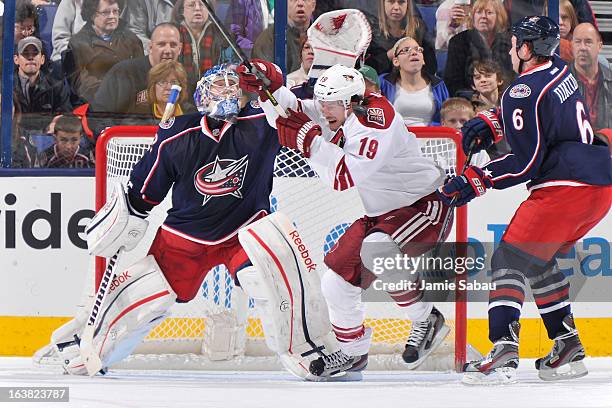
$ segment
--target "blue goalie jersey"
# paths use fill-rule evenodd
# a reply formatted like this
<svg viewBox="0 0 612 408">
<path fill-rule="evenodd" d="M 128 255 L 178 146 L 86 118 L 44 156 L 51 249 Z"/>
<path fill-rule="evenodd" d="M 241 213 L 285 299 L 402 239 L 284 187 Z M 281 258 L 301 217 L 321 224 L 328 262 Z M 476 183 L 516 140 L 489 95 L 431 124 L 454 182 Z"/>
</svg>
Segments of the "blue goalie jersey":
<svg viewBox="0 0 612 408">
<path fill-rule="evenodd" d="M 172 187 L 172 204 L 162 228 L 195 242 L 212 245 L 222 242 L 234 236 L 241 227 L 270 212 L 270 196 L 272 188 L 274 164 L 275 158 L 280 148 L 276 130 L 269 126 L 262 110 L 252 103 L 242 110 L 236 124 L 225 123 L 220 129 L 210 129 L 205 118 L 198 113 L 176 117 L 173 123 L 164 124 L 159 129 L 152 147 L 133 168 L 128 186 L 130 196 L 140 197 L 143 201 L 151 205 L 158 205 Z"/>
<path fill-rule="evenodd" d="M 502 189 L 518 184 L 529 181 L 528 187 L 535 188 L 557 185 L 579 186 L 584 185 L 597 185 L 604 186 L 612 184 L 612 163 L 608 146 L 594 144 L 594 133 L 590 123 L 587 109 L 579 92 L 577 82 L 565 63 L 558 56 L 554 56 L 553 60 L 523 72 L 507 89 L 502 96 L 500 118 L 503 124 L 504 134 L 511 148 L 511 153 L 490 162 L 484 166 L 485 173 L 492 177 L 495 189 Z"/>
</svg>

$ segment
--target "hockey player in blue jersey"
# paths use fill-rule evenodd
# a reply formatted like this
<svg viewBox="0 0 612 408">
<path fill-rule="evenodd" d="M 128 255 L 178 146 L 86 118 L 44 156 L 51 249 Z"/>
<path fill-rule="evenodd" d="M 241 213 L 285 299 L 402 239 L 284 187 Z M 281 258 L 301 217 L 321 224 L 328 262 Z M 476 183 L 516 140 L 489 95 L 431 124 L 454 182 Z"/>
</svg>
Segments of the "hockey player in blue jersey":
<svg viewBox="0 0 612 408">
<path fill-rule="evenodd" d="M 238 76 L 233 67 L 222 65 L 208 70 L 198 84 L 194 98 L 199 112 L 180 116 L 160 124 L 153 144 L 132 170 L 126 192 L 122 185 L 116 186 L 114 194 L 87 227 L 88 249 L 93 255 L 111 257 L 121 248 L 127 252 L 135 247 L 147 228 L 146 218 L 153 207 L 159 204 L 172 188 L 172 206 L 158 231 L 146 257 L 117 275 L 124 277 L 110 287 L 93 340 L 94 347 L 104 368 L 128 356 L 149 331 L 163 320 L 174 303 L 188 302 L 196 296 L 208 272 L 217 265 L 224 265 L 249 296 L 256 299 L 256 307 L 270 305 L 273 310 L 261 312 L 267 344 L 276 351 L 287 368 L 299 377 L 312 379 L 308 366 L 311 346 L 333 353 L 338 348 L 328 318 L 316 314 L 325 307 L 310 308 L 309 313 L 316 321 L 312 324 L 291 321 L 288 316 L 303 319 L 303 304 L 316 303 L 311 297 L 322 299 L 319 289 L 304 296 L 304 287 L 320 288 L 318 282 L 309 284 L 310 277 L 297 276 L 304 271 L 285 260 L 297 258 L 289 244 L 269 243 L 270 238 L 284 227 L 291 230 L 292 238 L 299 237 L 290 222 L 267 221 L 280 219 L 278 215 L 269 216 L 275 157 L 280 149 L 277 133 L 267 122 L 264 113 L 255 102 L 242 95 Z M 80 316 L 54 332 L 52 339 L 67 372 L 71 374 L 85 374 L 92 369 L 85 366 L 78 346 L 80 333 L 84 324 L 84 316 Z M 271 252 L 283 275 L 275 276 L 276 271 L 255 262 L 265 250 Z M 243 241 L 239 231 L 248 225 L 250 233 L 255 234 L 266 250 L 259 249 L 257 242 Z M 285 298 L 287 290 L 296 304 L 285 305 L 280 316 L 275 301 Z M 300 278 L 301 289 L 289 285 Z M 285 282 L 278 293 L 274 282 Z M 273 79 L 283 82 L 282 72 Z"/>
<path fill-rule="evenodd" d="M 522 19 L 513 26 L 511 54 L 515 70 L 519 75 L 503 94 L 500 109 L 483 112 L 465 124 L 462 130 L 464 151 L 484 149 L 504 136 L 511 147 L 510 153 L 486 164 L 481 168 L 470 166 L 463 175 L 450 179 L 439 191 L 439 197 L 449 204 L 463 205 L 491 188 L 504 189 L 527 182 L 530 195 L 517 210 L 492 258 L 492 280 L 497 286 L 489 295 L 489 337 L 494 347 L 484 359 L 466 364 L 464 382 L 472 384 L 513 382 L 518 364 L 519 319 L 527 285 L 530 288 L 550 339 L 554 340 L 552 352 L 535 362 L 541 380 L 556 380 L 580 377 L 588 373 L 583 361 L 585 354 L 570 310 L 568 278 L 557 268 L 556 257 L 564 254 L 608 213 L 612 200 L 612 166 L 608 146 L 595 137 L 576 81 L 563 61 L 554 53 L 559 43 L 559 26 L 547 17 L 532 16 Z"/>
</svg>

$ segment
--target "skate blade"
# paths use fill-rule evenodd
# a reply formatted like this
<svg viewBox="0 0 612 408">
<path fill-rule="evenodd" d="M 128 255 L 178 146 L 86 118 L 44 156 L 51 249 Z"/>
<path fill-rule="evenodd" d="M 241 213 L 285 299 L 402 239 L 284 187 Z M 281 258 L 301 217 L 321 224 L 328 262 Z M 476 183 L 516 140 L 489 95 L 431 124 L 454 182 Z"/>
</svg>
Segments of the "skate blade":
<svg viewBox="0 0 612 408">
<path fill-rule="evenodd" d="M 444 325 L 441 329 L 429 348 L 423 355 L 423 356 L 416 361 L 411 363 L 406 363 L 407 370 L 413 370 L 420 366 L 427 358 L 433 351 L 435 351 L 442 342 L 449 334 L 450 330 L 449 326 Z"/>
<path fill-rule="evenodd" d="M 570 362 L 569 364 L 565 364 L 555 369 L 546 369 L 538 370 L 538 377 L 544 381 L 561 381 L 573 379 L 583 377 L 587 375 L 588 371 L 582 360 L 575 362 Z"/>
<path fill-rule="evenodd" d="M 461 382 L 466 385 L 500 385 L 516 383 L 517 379 L 516 374 L 516 369 L 511 367 L 503 367 L 495 370 L 488 374 L 486 374 L 479 372 L 465 372 Z"/>
<path fill-rule="evenodd" d="M 363 380 L 363 376 L 362 372 L 343 372 L 341 373 L 335 374 L 331 376 L 323 377 L 316 376 L 309 374 L 306 378 L 307 381 L 316 382 L 355 382 Z"/>
</svg>

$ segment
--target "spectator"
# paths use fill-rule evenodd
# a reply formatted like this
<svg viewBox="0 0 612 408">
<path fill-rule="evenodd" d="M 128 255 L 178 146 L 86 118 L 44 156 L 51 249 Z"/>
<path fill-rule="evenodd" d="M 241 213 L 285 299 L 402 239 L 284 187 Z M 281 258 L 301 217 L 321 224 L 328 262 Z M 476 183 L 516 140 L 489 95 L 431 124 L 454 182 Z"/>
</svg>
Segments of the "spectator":
<svg viewBox="0 0 612 408">
<path fill-rule="evenodd" d="M 150 41 L 154 28 L 160 24 L 172 21 L 172 11 L 176 0 L 129 0 L 128 8 L 126 12 L 128 21 L 128 29 L 135 34 L 141 39 L 146 54 L 150 48 Z"/>
<path fill-rule="evenodd" d="M 126 23 L 118 18 L 125 3 L 125 0 L 83 0 L 81 15 L 86 24 L 80 31 L 71 38 L 64 59 L 64 72 L 73 91 L 85 101 L 91 102 L 106 73 L 116 64 L 121 61 L 144 56 L 142 45 L 138 37 L 126 28 Z"/>
<path fill-rule="evenodd" d="M 475 61 L 488 59 L 497 61 L 502 69 L 504 76 L 509 79 L 513 77 L 512 64 L 509 53 L 511 45 L 510 36 L 507 30 L 507 15 L 500 0 L 476 0 L 472 8 L 468 23 L 469 29 L 454 36 L 449 42 L 448 57 L 444 78 L 451 95 L 471 97 L 472 93 L 471 84 L 472 73 L 471 68 Z"/>
<path fill-rule="evenodd" d="M 92 112 L 108 112 L 129 114 L 137 111 L 137 106 L 141 104 L 147 104 L 147 76 L 150 69 L 164 60 L 177 60 L 181 49 L 180 34 L 178 28 L 172 23 L 163 23 L 154 28 L 149 47 L 149 54 L 143 57 L 120 62 L 112 67 L 105 76 L 91 105 Z"/>
<path fill-rule="evenodd" d="M 30 143 L 29 139 L 25 136 L 21 127 L 21 110 L 18 100 L 17 95 L 13 92 L 12 127 L 12 159 L 11 168 L 30 168 L 35 166 L 36 156 L 36 148 Z"/>
<path fill-rule="evenodd" d="M 38 16 L 36 12 L 36 9 L 29 0 L 17 0 L 16 5 L 14 40 L 15 44 L 18 44 L 23 38 L 31 36 L 39 37 Z"/>
<path fill-rule="evenodd" d="M 449 127 L 456 130 L 460 130 L 466 122 L 475 116 L 475 112 L 473 106 L 467 99 L 458 97 L 451 97 L 444 101 L 441 110 L 441 126 Z M 471 161 L 471 165 L 482 166 L 491 160 L 488 152 L 483 150 L 474 155 Z"/>
<path fill-rule="evenodd" d="M 474 62 L 472 70 L 472 85 L 475 92 L 472 98 L 472 102 L 474 106 L 478 111 L 493 108 L 499 106 L 501 96 L 505 88 L 504 86 L 505 82 L 501 68 L 495 61 L 489 60 L 482 60 Z"/>
<path fill-rule="evenodd" d="M 590 115 L 590 121 L 594 129 L 612 128 L 612 70 L 597 60 L 603 46 L 601 36 L 598 30 L 590 23 L 580 23 L 574 30 L 572 38 L 572 50 L 574 57 L 574 62 L 570 65 L 570 69 L 578 81 L 579 89 L 583 96 Z"/>
<path fill-rule="evenodd" d="M 163 115 L 170 93 L 172 85 L 179 85 L 182 89 L 179 95 L 173 116 L 179 116 L 183 114 L 187 111 L 193 111 L 194 107 L 188 103 L 187 99 L 188 91 L 187 74 L 181 63 L 171 60 L 161 62 L 152 68 L 148 73 L 147 103 L 138 106 L 137 112 L 149 119 L 149 124 L 155 125 L 159 123 Z"/>
<path fill-rule="evenodd" d="M 571 49 L 571 39 L 574 28 L 579 24 L 576 13 L 570 1 L 568 0 L 559 0 L 559 23 L 561 39 L 560 42 L 560 55 L 563 60 L 569 63 L 573 60 L 573 57 Z"/>
<path fill-rule="evenodd" d="M 69 99 L 69 95 L 65 81 L 53 81 L 40 69 L 46 59 L 42 53 L 42 43 L 37 37 L 26 37 L 19 41 L 17 48 L 17 53 L 14 57 L 14 63 L 18 68 L 14 80 L 14 87 L 17 103 L 22 116 L 22 126 L 27 134 L 43 133 L 52 117 L 61 112 L 68 112 L 72 109 Z"/>
<path fill-rule="evenodd" d="M 258 37 L 268 26 L 274 22 L 274 0 L 232 0 L 231 5 L 232 21 L 230 27 L 236 38 L 237 43 L 248 56 L 250 56 L 255 42 Z"/>
<path fill-rule="evenodd" d="M 288 0 L 287 5 L 288 8 L 287 13 L 288 20 L 286 34 L 286 72 L 292 72 L 300 68 L 300 53 L 302 41 L 306 38 L 306 32 L 312 21 L 313 12 L 316 5 L 316 0 Z M 274 61 L 274 24 L 271 24 L 262 32 L 255 42 L 252 53 L 252 57 L 262 59 L 269 61 Z"/>
<path fill-rule="evenodd" d="M 309 78 L 308 74 L 313 62 L 314 56 L 314 52 L 309 42 L 304 40 L 301 50 L 301 62 L 299 70 L 294 71 L 287 75 L 287 87 L 290 88 L 308 81 Z"/>
<path fill-rule="evenodd" d="M 426 26 L 421 17 L 414 12 L 415 8 L 412 0 L 378 0 L 379 12 L 378 18 L 379 22 L 378 29 L 373 30 L 373 38 L 367 53 L 366 64 L 371 66 L 379 73 L 389 73 L 393 67 L 392 62 L 394 58 L 392 48 L 397 41 L 405 37 L 414 38 L 424 49 L 424 59 L 427 72 L 433 75 L 437 70 L 437 64 L 434 46 L 434 40 L 428 35 Z"/>
<path fill-rule="evenodd" d="M 226 43 L 218 29 L 209 18 L 208 10 L 201 0 L 177 0 L 173 10 L 173 21 L 178 24 L 181 37 L 182 49 L 178 61 L 182 63 L 184 68 L 188 75 L 191 93 L 195 90 L 195 86 L 202 74 L 215 65 L 226 62 L 223 53 L 223 48 L 227 47 Z"/>
<path fill-rule="evenodd" d="M 448 98 L 448 91 L 443 81 L 434 75 L 428 74 L 424 67 L 423 49 L 416 40 L 409 36 L 399 40 L 392 49 L 394 57 L 393 61 L 394 69 L 392 73 L 380 75 L 381 89 L 382 93 L 402 116 L 407 126 L 427 126 L 440 124 L 440 111 L 442 103 Z"/>
<path fill-rule="evenodd" d="M 365 82 L 366 88 L 366 92 L 380 93 L 380 80 L 377 72 L 371 67 L 367 65 L 363 65 L 358 71 L 363 75 Z"/>
<path fill-rule="evenodd" d="M 549 0 L 506 0 L 504 3 L 505 8 L 511 22 L 511 24 L 526 16 L 539 15 L 548 15 L 548 8 Z M 587 0 L 571 0 L 571 4 L 576 12 L 579 22 L 589 22 L 595 25 L 596 24 L 594 14 Z"/>
<path fill-rule="evenodd" d="M 435 48 L 438 50 L 448 50 L 448 43 L 453 36 L 468 29 L 469 14 L 471 9 L 470 0 L 444 0 L 440 5 L 436 11 L 436 39 Z"/>
<path fill-rule="evenodd" d="M 53 131 L 55 141 L 54 144 L 38 155 L 38 166 L 48 168 L 91 168 L 95 167 L 95 162 L 93 154 L 93 146 L 82 134 L 83 131 L 80 119 L 76 116 L 72 114 L 66 114 L 58 117 L 54 126 Z"/>
<path fill-rule="evenodd" d="M 53 51 L 51 57 L 52 62 L 60 61 L 62 53 L 66 51 L 70 39 L 84 27 L 85 22 L 81 16 L 81 9 L 83 0 L 62 0 L 58 6 L 53 23 L 52 36 Z"/>
</svg>

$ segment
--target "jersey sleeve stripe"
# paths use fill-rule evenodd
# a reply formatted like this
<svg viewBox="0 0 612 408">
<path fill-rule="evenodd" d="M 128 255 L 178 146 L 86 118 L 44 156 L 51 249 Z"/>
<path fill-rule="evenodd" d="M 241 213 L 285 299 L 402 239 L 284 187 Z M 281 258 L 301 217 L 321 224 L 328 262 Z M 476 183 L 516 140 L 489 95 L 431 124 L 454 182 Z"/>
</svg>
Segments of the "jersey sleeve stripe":
<svg viewBox="0 0 612 408">
<path fill-rule="evenodd" d="M 183 131 L 161 142 L 159 147 L 157 153 L 156 159 L 143 184 L 143 186 L 140 191 L 141 194 L 145 194 L 145 191 L 156 169 L 159 164 L 162 150 L 166 144 L 192 131 L 201 128 L 199 127 L 190 128 Z"/>
<path fill-rule="evenodd" d="M 503 180 L 510 177 L 520 177 L 529 171 L 535 162 L 539 152 L 541 143 L 540 121 L 538 115 L 538 109 L 541 99 L 554 84 L 567 72 L 568 68 L 566 65 L 563 70 L 544 87 L 538 96 L 534 109 L 536 125 L 537 142 L 534 151 L 533 155 L 523 170 L 517 173 L 508 173 L 492 178 L 494 182 Z"/>
<path fill-rule="evenodd" d="M 345 161 L 345 157 L 342 157 L 337 166 L 335 175 L 334 184 L 334 189 L 338 191 L 342 191 L 350 188 L 354 186 L 354 182 L 346 165 Z"/>
</svg>

